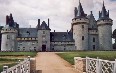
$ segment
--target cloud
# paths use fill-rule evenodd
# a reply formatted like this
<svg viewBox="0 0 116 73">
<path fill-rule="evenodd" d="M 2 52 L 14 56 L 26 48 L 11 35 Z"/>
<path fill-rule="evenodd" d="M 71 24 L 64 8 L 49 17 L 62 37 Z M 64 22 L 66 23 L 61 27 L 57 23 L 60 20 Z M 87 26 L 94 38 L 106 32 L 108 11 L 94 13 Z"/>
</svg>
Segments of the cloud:
<svg viewBox="0 0 116 73">
<path fill-rule="evenodd" d="M 1 25 L 5 25 L 5 19 L 6 15 L 10 14 L 11 13 L 12 13 L 15 21 L 20 24 L 20 27 L 30 27 L 31 24 L 31 27 L 36 27 L 37 23 L 37 20 L 40 19 L 41 19 L 41 23 L 44 19 L 47 23 L 47 19 L 50 18 L 50 27 L 52 30 L 52 31 L 54 30 L 59 31 L 63 31 L 70 30 L 71 26 L 71 21 L 74 16 L 74 7 L 78 7 L 78 0 L 61 0 L 63 1 L 59 0 L 0 0 L 0 23 Z M 86 14 L 90 14 L 90 11 L 93 11 L 94 15 L 97 20 L 98 16 L 98 11 L 101 10 L 102 4 L 102 0 L 81 0 L 81 2 L 83 6 L 83 8 Z M 105 5 L 107 10 L 110 10 L 110 17 L 114 20 L 114 24 L 116 23 L 116 17 L 115 10 L 116 12 L 115 6 L 116 8 L 116 2 L 113 0 L 105 0 Z M 113 30 L 114 30 L 116 26 L 114 25 L 113 26 Z"/>
</svg>

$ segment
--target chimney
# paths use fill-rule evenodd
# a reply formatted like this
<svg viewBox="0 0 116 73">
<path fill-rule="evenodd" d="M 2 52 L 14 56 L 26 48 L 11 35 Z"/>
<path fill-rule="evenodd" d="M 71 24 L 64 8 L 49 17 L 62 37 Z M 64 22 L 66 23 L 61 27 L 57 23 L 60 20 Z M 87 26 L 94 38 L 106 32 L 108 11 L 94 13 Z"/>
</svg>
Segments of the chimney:
<svg viewBox="0 0 116 73">
<path fill-rule="evenodd" d="M 68 33 L 68 30 L 67 31 Z"/>
<path fill-rule="evenodd" d="M 92 13 L 94 12 L 90 11 L 91 14 L 94 14 Z"/>
<path fill-rule="evenodd" d="M 13 20 L 12 13 L 10 13 L 10 20 Z"/>
<path fill-rule="evenodd" d="M 40 27 L 40 19 L 38 19 L 38 27 Z"/>
<path fill-rule="evenodd" d="M 6 25 L 8 25 L 9 20 L 9 16 L 7 14 L 6 19 Z"/>
<path fill-rule="evenodd" d="M 49 17 L 48 19 L 48 28 L 49 26 Z"/>
</svg>

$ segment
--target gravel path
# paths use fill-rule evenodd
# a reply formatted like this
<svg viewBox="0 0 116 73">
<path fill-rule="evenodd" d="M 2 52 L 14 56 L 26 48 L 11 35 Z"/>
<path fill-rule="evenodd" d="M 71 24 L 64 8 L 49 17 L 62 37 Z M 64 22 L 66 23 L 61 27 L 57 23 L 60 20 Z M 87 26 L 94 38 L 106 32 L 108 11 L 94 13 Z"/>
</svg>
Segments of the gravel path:
<svg viewBox="0 0 116 73">
<path fill-rule="evenodd" d="M 70 65 L 72 64 L 70 64 L 66 61 L 54 53 L 48 52 L 41 52 L 40 54 L 39 52 L 36 58 L 36 70 L 38 70 L 38 73 L 79 73 Z"/>
</svg>

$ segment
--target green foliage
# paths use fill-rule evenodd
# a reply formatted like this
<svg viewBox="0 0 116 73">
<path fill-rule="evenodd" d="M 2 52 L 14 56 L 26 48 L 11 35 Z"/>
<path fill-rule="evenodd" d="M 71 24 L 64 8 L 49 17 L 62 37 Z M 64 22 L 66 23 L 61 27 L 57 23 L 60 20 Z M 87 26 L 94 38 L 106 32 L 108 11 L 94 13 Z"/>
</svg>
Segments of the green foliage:
<svg viewBox="0 0 116 73">
<path fill-rule="evenodd" d="M 0 52 L 0 56 L 32 56 L 30 57 L 36 56 L 37 52 Z"/>
<path fill-rule="evenodd" d="M 111 60 L 115 60 L 116 58 L 116 51 L 82 51 L 78 52 L 70 52 L 58 53 L 56 53 L 67 61 L 72 64 L 74 64 L 74 57 L 80 57 L 85 58 L 87 56 L 92 58 L 96 58 L 99 57 L 100 59 Z"/>
</svg>

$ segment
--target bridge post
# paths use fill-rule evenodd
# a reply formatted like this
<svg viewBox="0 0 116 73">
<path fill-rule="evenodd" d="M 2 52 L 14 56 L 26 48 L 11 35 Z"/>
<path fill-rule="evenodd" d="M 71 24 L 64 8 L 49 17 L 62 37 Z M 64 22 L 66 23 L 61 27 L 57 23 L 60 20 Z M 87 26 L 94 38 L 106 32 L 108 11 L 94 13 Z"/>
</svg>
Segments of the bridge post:
<svg viewBox="0 0 116 73">
<path fill-rule="evenodd" d="M 3 71 L 7 71 L 5 72 L 7 73 L 8 66 L 3 66 Z"/>
</svg>

